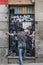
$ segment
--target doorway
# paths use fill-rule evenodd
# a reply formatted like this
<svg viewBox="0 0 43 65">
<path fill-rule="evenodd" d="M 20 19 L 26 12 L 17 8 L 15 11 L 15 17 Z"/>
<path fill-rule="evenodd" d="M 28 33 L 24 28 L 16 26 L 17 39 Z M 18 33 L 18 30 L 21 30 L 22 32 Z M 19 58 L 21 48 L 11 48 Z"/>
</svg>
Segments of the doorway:
<svg viewBox="0 0 43 65">
<path fill-rule="evenodd" d="M 26 6 L 14 6 L 10 5 L 9 8 L 9 32 L 12 33 L 16 33 L 20 31 L 22 26 L 24 28 L 25 28 L 30 25 L 32 26 L 32 28 L 30 32 L 31 35 L 34 29 L 35 31 L 35 16 L 34 9 L 34 5 Z M 14 37 L 9 36 L 9 48 L 10 52 L 12 55 L 15 54 L 15 56 L 18 56 L 18 38 L 16 36 Z M 32 57 L 30 56 L 35 56 L 35 39 L 33 43 L 31 39 L 26 38 L 28 39 L 25 41 L 27 41 L 26 46 L 26 52 L 27 50 L 26 55 L 27 56 Z M 30 40 L 31 42 L 28 41 Z M 19 21 L 19 22 L 18 23 L 18 21 Z M 17 25 L 18 25 L 18 26 L 17 27 Z"/>
</svg>

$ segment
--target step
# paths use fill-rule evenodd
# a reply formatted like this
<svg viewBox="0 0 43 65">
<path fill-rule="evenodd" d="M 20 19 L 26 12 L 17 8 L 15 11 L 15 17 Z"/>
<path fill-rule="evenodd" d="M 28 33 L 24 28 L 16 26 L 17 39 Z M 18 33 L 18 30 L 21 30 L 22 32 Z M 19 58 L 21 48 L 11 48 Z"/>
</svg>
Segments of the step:
<svg viewBox="0 0 43 65">
<path fill-rule="evenodd" d="M 8 63 L 10 64 L 14 64 L 12 63 L 17 64 L 19 63 L 19 57 L 17 56 L 8 56 Z M 35 57 L 26 57 L 24 61 L 22 62 L 25 63 L 34 63 L 35 61 Z"/>
</svg>

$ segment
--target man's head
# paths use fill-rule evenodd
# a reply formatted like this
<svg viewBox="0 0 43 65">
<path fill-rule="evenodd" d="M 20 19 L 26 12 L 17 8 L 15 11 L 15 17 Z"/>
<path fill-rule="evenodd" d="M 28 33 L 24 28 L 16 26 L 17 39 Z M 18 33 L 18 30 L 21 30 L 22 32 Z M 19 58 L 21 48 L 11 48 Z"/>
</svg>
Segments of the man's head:
<svg viewBox="0 0 43 65">
<path fill-rule="evenodd" d="M 30 30 L 32 29 L 32 26 L 28 26 L 27 29 Z"/>
</svg>

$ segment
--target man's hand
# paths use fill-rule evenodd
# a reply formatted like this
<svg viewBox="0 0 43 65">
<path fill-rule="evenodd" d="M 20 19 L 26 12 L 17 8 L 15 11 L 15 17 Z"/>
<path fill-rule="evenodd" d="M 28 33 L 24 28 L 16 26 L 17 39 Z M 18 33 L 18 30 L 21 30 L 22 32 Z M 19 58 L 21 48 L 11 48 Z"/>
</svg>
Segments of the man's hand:
<svg viewBox="0 0 43 65">
<path fill-rule="evenodd" d="M 15 35 L 12 33 L 6 32 L 6 35 L 10 36 L 8 35 L 13 36 Z"/>
<path fill-rule="evenodd" d="M 13 32 L 12 34 L 11 32 L 10 36 L 14 36 Z"/>
<path fill-rule="evenodd" d="M 31 38 L 32 38 L 33 35 L 32 34 L 30 35 L 26 34 L 28 35 L 25 35 Z"/>
</svg>

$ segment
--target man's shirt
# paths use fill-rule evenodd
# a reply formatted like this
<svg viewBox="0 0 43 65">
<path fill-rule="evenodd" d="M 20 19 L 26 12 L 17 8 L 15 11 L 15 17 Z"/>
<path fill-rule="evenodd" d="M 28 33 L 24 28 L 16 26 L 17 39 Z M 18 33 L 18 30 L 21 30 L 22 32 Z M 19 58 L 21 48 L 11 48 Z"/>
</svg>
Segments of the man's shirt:
<svg viewBox="0 0 43 65">
<path fill-rule="evenodd" d="M 23 31 L 19 32 L 17 34 L 18 39 L 18 43 L 27 43 L 25 42 L 26 40 L 26 33 Z"/>
</svg>

